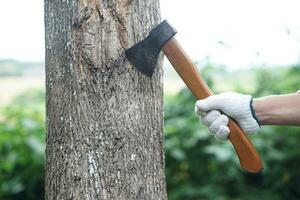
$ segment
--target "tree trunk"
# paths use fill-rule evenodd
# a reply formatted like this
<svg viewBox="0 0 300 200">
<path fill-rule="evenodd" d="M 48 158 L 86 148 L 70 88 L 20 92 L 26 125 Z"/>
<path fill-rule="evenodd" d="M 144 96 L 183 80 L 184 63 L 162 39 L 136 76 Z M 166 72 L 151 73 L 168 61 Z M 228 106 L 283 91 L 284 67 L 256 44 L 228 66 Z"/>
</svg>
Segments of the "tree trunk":
<svg viewBox="0 0 300 200">
<path fill-rule="evenodd" d="M 162 55 L 155 72 L 151 79 L 138 72 L 128 62 L 125 57 L 124 50 L 143 39 L 160 21 L 159 0 L 153 0 L 45 0 L 46 82 L 46 199 L 92 199 L 124 199 L 128 200 L 135 199 L 139 200 L 148 199 L 167 199 L 165 183 L 162 127 L 163 123 L 162 112 Z"/>
</svg>

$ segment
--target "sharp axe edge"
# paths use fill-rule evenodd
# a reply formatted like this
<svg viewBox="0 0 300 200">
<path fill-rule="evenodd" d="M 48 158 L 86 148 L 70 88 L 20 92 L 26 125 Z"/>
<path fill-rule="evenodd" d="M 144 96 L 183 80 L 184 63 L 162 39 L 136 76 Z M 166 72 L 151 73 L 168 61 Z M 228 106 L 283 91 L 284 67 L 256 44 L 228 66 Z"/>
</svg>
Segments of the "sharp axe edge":
<svg viewBox="0 0 300 200">
<path fill-rule="evenodd" d="M 126 56 L 128 59 L 133 65 L 136 68 L 142 73 L 150 77 L 152 77 L 153 74 L 156 66 L 159 54 L 163 45 L 174 36 L 177 32 L 167 21 L 168 20 L 164 20 L 152 30 L 148 36 L 143 40 L 138 43 L 127 50 L 125 52 Z"/>
</svg>

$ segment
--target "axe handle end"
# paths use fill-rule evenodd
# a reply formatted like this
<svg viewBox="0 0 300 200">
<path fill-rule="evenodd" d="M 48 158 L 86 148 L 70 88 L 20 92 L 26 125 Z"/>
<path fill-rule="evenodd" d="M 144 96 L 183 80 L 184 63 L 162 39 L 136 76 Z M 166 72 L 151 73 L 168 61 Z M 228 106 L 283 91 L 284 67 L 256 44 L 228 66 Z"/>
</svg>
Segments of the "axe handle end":
<svg viewBox="0 0 300 200">
<path fill-rule="evenodd" d="M 192 92 L 197 99 L 203 99 L 213 94 L 212 92 L 205 82 L 201 77 L 198 72 L 194 64 L 174 37 L 173 36 L 162 48 L 163 51 L 172 65 L 180 76 L 187 86 Z M 261 160 L 257 152 L 253 146 L 251 142 L 244 133 L 234 120 L 230 119 L 228 126 L 230 130 L 229 139 L 233 145 L 235 149 L 239 159 L 241 167 L 247 171 L 252 173 L 256 173 L 262 171 L 263 167 Z"/>
<path fill-rule="evenodd" d="M 263 165 L 261 160 L 256 150 L 251 142 L 240 127 L 237 124 L 233 119 L 230 119 L 229 122 L 228 126 L 230 130 L 229 139 L 233 145 L 237 153 L 240 163 L 241 167 L 247 171 L 253 173 L 257 173 L 263 170 Z"/>
</svg>

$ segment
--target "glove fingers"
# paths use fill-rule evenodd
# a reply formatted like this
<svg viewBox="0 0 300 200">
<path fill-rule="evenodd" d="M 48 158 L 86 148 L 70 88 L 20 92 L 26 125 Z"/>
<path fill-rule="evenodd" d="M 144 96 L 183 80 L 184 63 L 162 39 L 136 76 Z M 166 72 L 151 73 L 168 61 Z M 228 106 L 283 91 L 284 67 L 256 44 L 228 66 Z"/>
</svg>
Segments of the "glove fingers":
<svg viewBox="0 0 300 200">
<path fill-rule="evenodd" d="M 214 95 L 202 100 L 198 100 L 196 103 L 196 106 L 199 110 L 207 112 L 206 111 L 214 110 L 219 109 L 221 108 L 219 107 L 223 104 L 219 101 L 221 100 L 218 95 Z"/>
<path fill-rule="evenodd" d="M 209 126 L 221 116 L 221 113 L 217 110 L 213 110 L 207 113 L 207 114 L 202 116 L 201 119 L 202 123 L 207 126 L 209 127 Z"/>
<path fill-rule="evenodd" d="M 216 134 L 219 130 L 221 126 L 227 126 L 227 125 L 229 121 L 228 117 L 226 115 L 222 115 L 216 119 L 209 127 L 208 129 L 212 134 Z"/>
<path fill-rule="evenodd" d="M 207 113 L 208 112 L 202 111 L 195 105 L 194 112 L 195 110 L 195 113 L 198 117 L 205 116 Z"/>
<path fill-rule="evenodd" d="M 215 138 L 220 141 L 222 142 L 226 140 L 228 138 L 230 131 L 228 127 L 226 126 L 220 126 L 219 130 L 218 131 L 215 135 Z"/>
</svg>

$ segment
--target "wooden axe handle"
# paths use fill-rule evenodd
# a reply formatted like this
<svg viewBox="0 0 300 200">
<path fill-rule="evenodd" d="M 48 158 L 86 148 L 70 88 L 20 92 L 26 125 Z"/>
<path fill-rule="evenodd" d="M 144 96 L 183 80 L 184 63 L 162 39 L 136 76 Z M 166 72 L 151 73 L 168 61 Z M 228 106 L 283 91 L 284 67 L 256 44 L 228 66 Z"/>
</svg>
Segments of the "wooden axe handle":
<svg viewBox="0 0 300 200">
<path fill-rule="evenodd" d="M 182 79 L 197 99 L 203 99 L 213 94 L 212 92 L 205 82 L 201 77 L 197 71 L 195 66 L 174 37 L 162 47 L 163 52 L 164 52 L 168 59 Z M 229 139 L 233 145 L 239 158 L 240 164 L 242 168 L 249 172 L 256 173 L 262 170 L 263 166 L 259 156 L 251 142 L 246 136 L 241 128 L 231 118 L 228 125 L 230 130 Z"/>
</svg>

